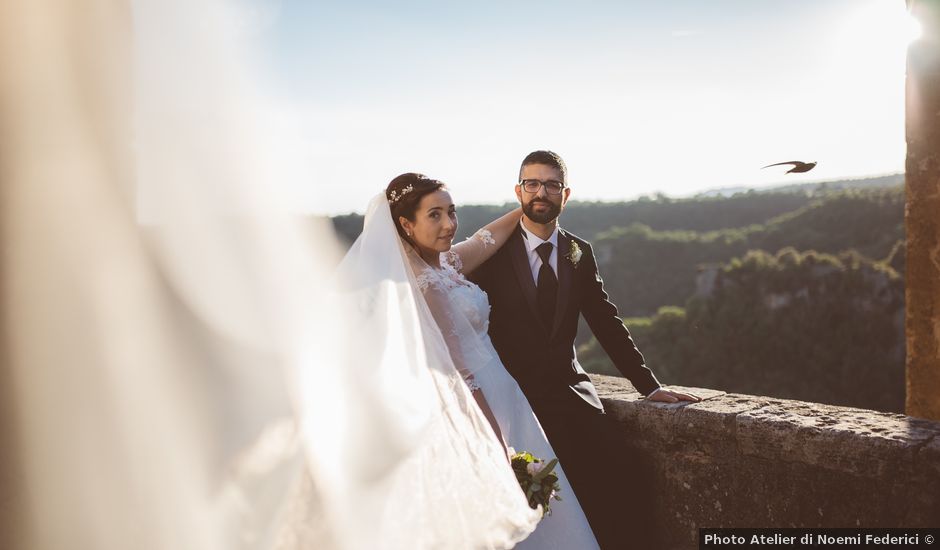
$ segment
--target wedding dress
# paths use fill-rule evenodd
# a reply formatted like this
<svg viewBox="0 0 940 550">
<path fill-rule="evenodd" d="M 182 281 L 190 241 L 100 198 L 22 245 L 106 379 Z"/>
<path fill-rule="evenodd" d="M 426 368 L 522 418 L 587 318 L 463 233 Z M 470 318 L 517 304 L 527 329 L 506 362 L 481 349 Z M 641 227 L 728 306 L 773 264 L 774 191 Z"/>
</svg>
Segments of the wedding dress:
<svg viewBox="0 0 940 550">
<path fill-rule="evenodd" d="M 556 456 L 526 398 L 515 380 L 504 367 L 488 335 L 490 305 L 486 293 L 462 274 L 462 261 L 481 254 L 486 247 L 495 245 L 489 233 L 483 229 L 469 239 L 454 246 L 451 251 L 441 255 L 440 269 L 429 266 L 409 245 L 409 257 L 418 285 L 443 335 L 455 364 L 470 386 L 481 390 L 494 415 L 505 443 L 518 452 L 527 451 L 539 458 L 549 460 Z M 565 475 L 561 464 L 554 469 L 559 478 L 562 500 L 551 503 L 552 514 L 544 517 L 534 533 L 515 548 L 536 550 L 557 549 L 584 549 L 599 548 L 594 535 Z"/>
</svg>

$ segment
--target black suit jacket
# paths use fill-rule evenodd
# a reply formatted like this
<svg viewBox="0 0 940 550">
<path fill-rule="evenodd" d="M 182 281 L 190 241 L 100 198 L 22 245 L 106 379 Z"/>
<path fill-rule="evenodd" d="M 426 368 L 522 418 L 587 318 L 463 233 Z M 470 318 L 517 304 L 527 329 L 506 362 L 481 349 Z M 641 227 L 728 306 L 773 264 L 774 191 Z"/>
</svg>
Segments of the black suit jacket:
<svg viewBox="0 0 940 550">
<path fill-rule="evenodd" d="M 551 327 L 544 326 L 538 314 L 536 299 L 536 284 L 531 272 L 521 226 L 495 255 L 468 276 L 488 293 L 491 309 L 489 335 L 504 365 L 517 381 L 532 404 L 584 406 L 604 410 L 591 380 L 577 361 L 574 345 L 580 314 L 584 317 L 600 344 L 618 369 L 645 396 L 660 385 L 649 369 L 605 291 L 590 244 L 559 228 L 557 273 L 559 285 L 555 319 Z M 583 254 L 576 266 L 571 259 L 572 243 L 576 243 Z"/>
</svg>

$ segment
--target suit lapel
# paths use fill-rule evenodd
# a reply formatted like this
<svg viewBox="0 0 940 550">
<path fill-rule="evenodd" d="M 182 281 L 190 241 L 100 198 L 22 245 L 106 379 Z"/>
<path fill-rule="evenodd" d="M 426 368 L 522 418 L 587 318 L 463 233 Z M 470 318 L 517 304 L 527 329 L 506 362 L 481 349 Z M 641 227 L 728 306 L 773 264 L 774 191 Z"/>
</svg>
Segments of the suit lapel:
<svg viewBox="0 0 940 550">
<path fill-rule="evenodd" d="M 541 327 L 546 330 L 538 312 L 537 299 L 537 291 L 535 283 L 533 279 L 528 257 L 528 253 L 522 232 L 521 225 L 509 242 L 511 261 L 524 296 L 533 316 Z"/>
<path fill-rule="evenodd" d="M 570 297 L 573 277 L 573 266 L 568 258 L 570 252 L 571 238 L 559 228 L 558 239 L 558 255 L 557 259 L 558 281 L 558 293 L 554 321 L 550 336 L 553 337 L 560 327 L 562 323 L 564 313 Z"/>
</svg>

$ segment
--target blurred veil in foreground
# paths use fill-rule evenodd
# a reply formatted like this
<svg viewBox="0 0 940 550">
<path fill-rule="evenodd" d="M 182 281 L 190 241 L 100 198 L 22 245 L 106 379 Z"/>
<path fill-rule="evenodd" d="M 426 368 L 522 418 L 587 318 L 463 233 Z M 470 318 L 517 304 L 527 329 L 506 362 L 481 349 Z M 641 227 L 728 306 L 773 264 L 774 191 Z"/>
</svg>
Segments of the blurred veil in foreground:
<svg viewBox="0 0 940 550">
<path fill-rule="evenodd" d="M 333 283 L 340 250 L 327 223 L 292 214 L 277 182 L 297 180 L 288 137 L 274 125 L 238 45 L 246 7 L 221 2 L 88 0 L 82 3 L 6 0 L 0 6 L 0 477 L 0 548 L 146 549 L 507 547 L 531 530 L 535 521 L 505 463 L 505 456 L 459 379 L 406 271 Z M 399 262 L 400 243 L 392 232 L 383 246 Z M 369 207 L 373 220 L 387 214 L 387 205 L 380 199 Z M 368 268 L 369 256 L 345 261 L 347 269 Z M 315 174 L 299 175 L 315 186 Z"/>
</svg>

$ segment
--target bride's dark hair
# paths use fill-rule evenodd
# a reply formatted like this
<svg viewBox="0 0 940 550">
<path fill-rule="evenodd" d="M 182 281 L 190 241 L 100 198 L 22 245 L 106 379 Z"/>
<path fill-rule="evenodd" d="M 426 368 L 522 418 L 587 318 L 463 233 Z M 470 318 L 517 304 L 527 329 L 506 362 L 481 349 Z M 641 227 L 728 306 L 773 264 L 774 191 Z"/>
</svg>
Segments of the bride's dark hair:
<svg viewBox="0 0 940 550">
<path fill-rule="evenodd" d="M 388 185 L 385 192 L 390 206 L 392 218 L 400 236 L 408 242 L 412 242 L 399 222 L 401 216 L 413 222 L 415 221 L 417 208 L 423 197 L 436 191 L 446 189 L 446 185 L 442 182 L 429 178 L 423 174 L 415 173 L 405 173 L 394 178 Z"/>
</svg>

